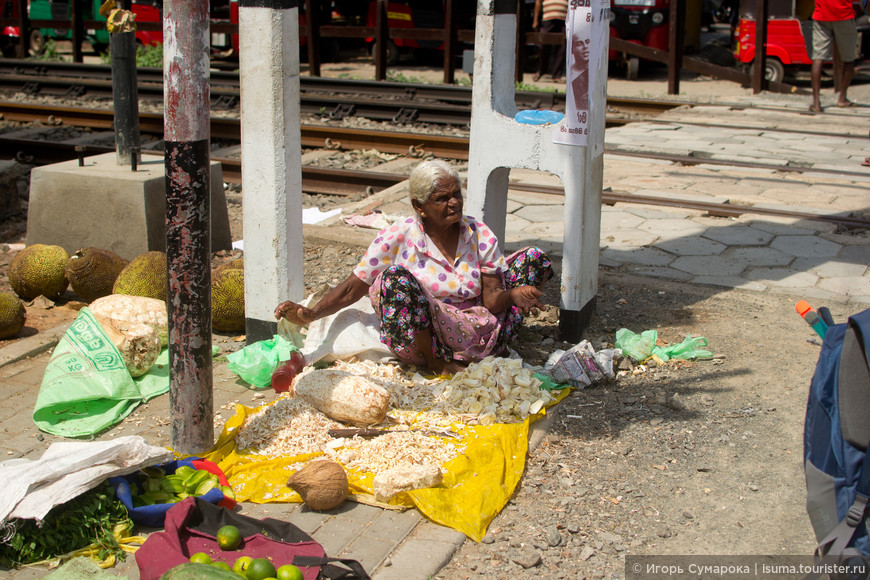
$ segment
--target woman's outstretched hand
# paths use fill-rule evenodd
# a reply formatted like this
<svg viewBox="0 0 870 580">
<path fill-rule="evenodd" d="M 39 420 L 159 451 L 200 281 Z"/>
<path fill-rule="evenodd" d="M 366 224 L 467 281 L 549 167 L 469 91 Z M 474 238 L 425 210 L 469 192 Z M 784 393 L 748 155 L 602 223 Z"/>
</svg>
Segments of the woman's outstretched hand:
<svg viewBox="0 0 870 580">
<path fill-rule="evenodd" d="M 510 290 L 511 298 L 514 305 L 524 314 L 528 314 L 532 309 L 545 308 L 539 299 L 542 293 L 539 289 L 533 286 L 526 285 L 522 286 L 518 286 Z"/>
<path fill-rule="evenodd" d="M 279 320 L 284 317 L 291 322 L 298 325 L 303 326 L 307 325 L 317 319 L 312 310 L 291 301 L 286 301 L 279 304 L 275 310 L 275 317 Z"/>
</svg>

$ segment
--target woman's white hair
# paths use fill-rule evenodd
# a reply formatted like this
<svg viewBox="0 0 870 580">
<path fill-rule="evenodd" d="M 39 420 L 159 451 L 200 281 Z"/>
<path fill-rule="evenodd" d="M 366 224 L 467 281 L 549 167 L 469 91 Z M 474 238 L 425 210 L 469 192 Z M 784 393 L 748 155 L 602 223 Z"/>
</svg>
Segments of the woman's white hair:
<svg viewBox="0 0 870 580">
<path fill-rule="evenodd" d="M 409 193 L 411 200 L 416 200 L 421 203 L 425 203 L 434 191 L 440 186 L 447 181 L 454 180 L 461 186 L 460 178 L 456 170 L 448 163 L 439 159 L 430 159 L 419 163 L 412 171 L 409 177 Z"/>
</svg>

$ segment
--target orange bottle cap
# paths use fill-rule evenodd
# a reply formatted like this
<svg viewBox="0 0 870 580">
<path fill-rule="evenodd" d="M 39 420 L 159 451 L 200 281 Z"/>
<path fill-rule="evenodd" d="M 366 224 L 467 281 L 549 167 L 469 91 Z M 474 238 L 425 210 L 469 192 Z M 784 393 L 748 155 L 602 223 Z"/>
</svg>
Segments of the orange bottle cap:
<svg viewBox="0 0 870 580">
<path fill-rule="evenodd" d="M 804 300 L 800 300 L 795 306 L 796 311 L 803 317 L 806 313 L 812 309 L 808 302 Z"/>
</svg>

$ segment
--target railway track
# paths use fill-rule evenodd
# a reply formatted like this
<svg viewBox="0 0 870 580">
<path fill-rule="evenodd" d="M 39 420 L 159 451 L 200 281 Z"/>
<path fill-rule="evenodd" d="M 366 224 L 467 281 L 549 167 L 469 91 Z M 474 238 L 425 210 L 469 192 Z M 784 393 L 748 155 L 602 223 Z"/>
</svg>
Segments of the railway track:
<svg viewBox="0 0 870 580">
<path fill-rule="evenodd" d="M 300 80 L 300 101 L 302 113 L 338 119 L 348 116 L 405 124 L 414 123 L 467 126 L 470 120 L 472 93 L 471 88 L 450 85 L 416 84 L 312 77 L 302 76 Z M 0 58 L 0 88 L 6 91 L 63 98 L 110 98 L 112 93 L 111 66 L 104 65 L 27 61 Z M 235 110 L 239 105 L 239 71 L 212 70 L 210 78 L 211 107 L 214 111 Z M 608 101 L 611 123 L 623 122 L 620 116 L 640 116 L 651 117 L 684 104 L 676 101 L 621 98 Z M 516 91 L 517 108 L 564 111 L 564 93 L 553 91 Z M 136 71 L 140 98 L 158 100 L 163 98 L 162 69 L 141 67 Z"/>
<path fill-rule="evenodd" d="M 468 158 L 468 138 L 430 134 L 342 128 L 338 131 L 331 126 L 302 126 L 302 147 L 347 150 L 373 148 L 383 152 L 419 157 L 430 154 L 440 157 L 463 160 Z M 751 207 L 724 203 L 690 202 L 618 192 L 603 192 L 602 199 L 603 204 L 628 203 L 685 208 L 699 210 L 716 217 L 737 217 L 746 213 L 822 221 L 848 228 L 870 229 L 870 220 L 840 215 L 828 216 L 797 211 Z M 398 174 L 302 166 L 303 191 L 307 193 L 353 196 L 371 194 L 405 180 L 407 176 Z M 17 138 L 0 136 L 0 157 L 40 165 L 114 151 L 114 145 L 81 142 L 47 141 L 36 138 Z M 63 107 L 34 107 L 15 103 L 0 103 L 0 113 L 5 119 L 24 123 L 39 122 L 49 125 L 82 127 L 108 132 L 112 130 L 112 111 L 88 110 Z M 782 166 L 659 153 L 646 153 L 606 148 L 606 154 L 669 160 L 684 165 L 702 164 L 759 168 L 783 172 L 799 172 L 830 173 L 842 176 L 850 173 L 821 168 Z M 234 119 L 212 119 L 212 137 L 238 143 L 240 136 L 239 121 Z M 225 182 L 241 183 L 241 160 L 236 156 L 214 155 L 212 159 L 221 163 Z M 151 146 L 158 147 L 163 129 L 162 115 L 141 114 L 140 132 L 154 136 Z M 538 185 L 512 184 L 511 189 L 562 196 L 563 188 Z M 228 146 L 221 151 L 232 151 L 239 146 Z M 854 175 L 866 176 L 865 172 L 854 172 Z"/>
</svg>

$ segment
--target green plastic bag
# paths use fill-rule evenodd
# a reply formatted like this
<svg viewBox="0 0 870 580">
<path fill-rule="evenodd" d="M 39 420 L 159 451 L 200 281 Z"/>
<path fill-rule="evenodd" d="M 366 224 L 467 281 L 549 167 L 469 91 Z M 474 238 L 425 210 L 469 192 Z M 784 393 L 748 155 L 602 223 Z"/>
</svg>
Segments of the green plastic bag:
<svg viewBox="0 0 870 580">
<path fill-rule="evenodd" d="M 647 330 L 638 335 L 629 330 L 622 328 L 616 332 L 615 348 L 622 348 L 624 354 L 639 362 L 643 362 L 651 356 L 655 355 L 665 362 L 671 359 L 682 359 L 709 358 L 713 356 L 713 352 L 700 348 L 708 345 L 706 338 L 687 336 L 681 343 L 673 345 L 656 346 L 657 338 L 657 330 Z"/>
<path fill-rule="evenodd" d="M 620 328 L 616 333 L 615 348 L 620 348 L 624 354 L 639 362 L 642 362 L 651 356 L 657 340 L 657 330 L 647 330 L 637 334 L 625 328 Z"/>
<path fill-rule="evenodd" d="M 83 308 L 57 345 L 44 373 L 32 417 L 39 429 L 52 434 L 67 437 L 80 437 L 96 434 L 121 420 L 141 403 L 168 390 L 168 349 L 164 349 L 149 372 L 134 380 L 131 376 L 118 351 L 88 308 Z"/>
<path fill-rule="evenodd" d="M 708 343 L 705 337 L 693 337 L 689 335 L 681 343 L 664 347 L 653 347 L 653 354 L 665 361 L 672 359 L 682 359 L 709 358 L 714 355 L 711 351 L 700 348 L 708 345 Z"/>
<path fill-rule="evenodd" d="M 247 346 L 238 351 L 227 355 L 228 369 L 250 384 L 261 388 L 270 386 L 272 375 L 280 363 L 290 359 L 292 352 L 299 350 L 293 344 L 279 335 L 275 335 L 272 339 L 257 342 Z"/>
</svg>

